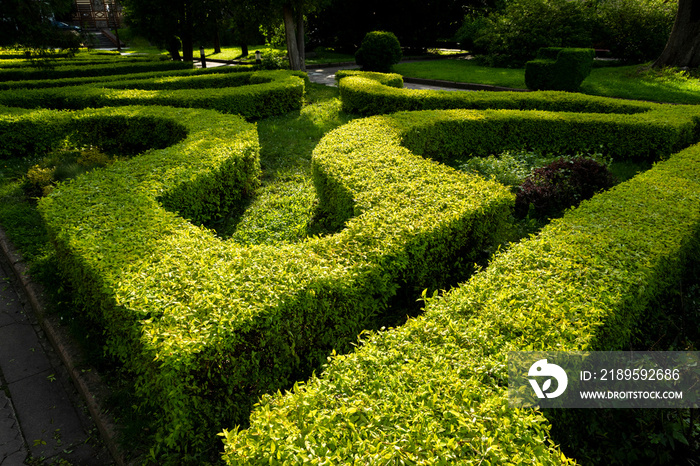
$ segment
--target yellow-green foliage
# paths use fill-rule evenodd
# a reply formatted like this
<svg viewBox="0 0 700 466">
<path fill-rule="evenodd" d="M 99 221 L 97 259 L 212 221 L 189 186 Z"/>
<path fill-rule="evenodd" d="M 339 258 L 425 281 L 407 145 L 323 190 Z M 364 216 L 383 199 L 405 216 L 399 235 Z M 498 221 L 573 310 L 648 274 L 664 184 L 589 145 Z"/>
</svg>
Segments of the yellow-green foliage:
<svg viewBox="0 0 700 466">
<path fill-rule="evenodd" d="M 694 141 L 697 123 L 700 119 L 700 111 L 697 106 L 676 106 L 598 97 L 564 92 L 548 91 L 526 93 L 518 92 L 459 92 L 401 89 L 384 85 L 368 73 L 352 75 L 341 79 L 339 85 L 344 110 L 365 115 L 388 113 L 402 110 L 443 109 L 459 108 L 492 111 L 482 113 L 468 125 L 460 124 L 451 129 L 469 133 L 468 152 L 477 155 L 487 155 L 510 149 L 525 149 L 548 153 L 599 152 L 617 159 L 636 158 L 656 159 L 665 157 Z M 433 135 L 449 145 L 453 131 L 441 131 Z M 419 152 L 431 153 L 430 138 L 420 135 L 427 141 Z M 459 147 L 453 150 L 465 151 Z"/>
<path fill-rule="evenodd" d="M 357 70 L 341 70 L 335 73 L 335 81 L 338 82 L 342 79 L 349 76 L 362 76 L 369 78 L 387 86 L 399 88 L 403 88 L 403 78 L 400 74 L 392 73 L 366 72 Z"/>
<path fill-rule="evenodd" d="M 549 424 L 538 411 L 508 408 L 506 355 L 509 350 L 623 350 L 646 307 L 676 284 L 689 258 L 698 255 L 700 242 L 700 145 L 696 145 L 656 165 L 653 169 L 581 204 L 544 228 L 541 233 L 498 254 L 484 270 L 474 275 L 468 282 L 438 298 L 428 299 L 425 314 L 396 329 L 362 335 L 360 348 L 352 354 L 331 357 L 322 375 L 296 385 L 290 393 L 264 396 L 251 416 L 249 429 L 224 430 L 225 460 L 231 465 L 254 464 L 513 464 L 553 465 L 568 462 L 548 438 Z"/>
<path fill-rule="evenodd" d="M 505 187 L 418 157 L 399 144 L 408 124 L 385 116 L 364 120 L 327 136 L 314 153 L 314 169 L 322 203 L 328 202 L 330 212 L 335 210 L 332 192 L 350 192 L 352 207 L 341 232 L 295 244 L 245 247 L 217 239 L 210 231 L 195 226 L 183 217 L 202 222 L 234 205 L 254 187 L 258 169 L 256 128 L 238 118 L 207 111 L 128 107 L 120 109 L 85 110 L 72 115 L 54 111 L 54 121 L 64 121 L 64 128 L 98 128 L 85 136 L 72 134 L 72 138 L 96 139 L 101 127 L 116 126 L 115 134 L 124 134 L 132 118 L 159 120 L 175 143 L 85 175 L 62 186 L 39 204 L 63 269 L 91 313 L 90 317 L 106 329 L 108 352 L 120 358 L 135 375 L 137 392 L 147 409 L 156 413 L 158 430 L 155 450 L 175 452 L 175 457 L 211 449 L 218 431 L 232 423 L 243 423 L 258 396 L 290 385 L 294 380 L 318 367 L 333 349 L 347 351 L 359 332 L 366 328 L 399 289 L 416 290 L 446 286 L 455 266 L 469 267 L 473 259 L 503 238 L 514 198 Z"/>
<path fill-rule="evenodd" d="M 100 83 L 109 87 L 118 82 L 139 80 L 144 81 L 150 79 L 166 79 L 176 77 L 198 76 L 202 75 L 250 72 L 255 71 L 256 67 L 252 65 L 242 65 L 234 67 L 225 66 L 210 68 L 195 68 L 177 69 L 162 71 L 141 71 L 137 73 L 117 74 L 111 74 L 107 76 L 98 76 L 74 77 L 55 79 L 37 79 L 17 81 L 8 81 L 0 82 L 0 90 L 19 89 L 31 89 L 74 86 L 95 83 Z"/>
<path fill-rule="evenodd" d="M 306 74 L 297 72 L 281 71 L 250 71 L 237 73 L 218 73 L 167 78 L 140 79 L 54 88 L 28 89 L 13 89 L 0 92 L 0 105 L 14 106 L 27 108 L 78 109 L 109 106 L 146 105 L 215 109 L 225 113 L 239 114 L 251 119 L 262 118 L 300 109 L 304 93 Z"/>
<path fill-rule="evenodd" d="M 31 66 L 31 62 L 12 67 L 0 66 L 0 82 L 7 81 L 19 81 L 28 80 L 74 78 L 92 76 L 109 76 L 117 74 L 126 74 L 157 71 L 191 69 L 192 62 L 182 62 L 166 61 L 158 59 L 138 60 L 129 59 L 125 60 L 92 63 L 83 61 L 70 61 L 66 64 L 61 64 L 56 66 L 39 68 Z"/>
</svg>

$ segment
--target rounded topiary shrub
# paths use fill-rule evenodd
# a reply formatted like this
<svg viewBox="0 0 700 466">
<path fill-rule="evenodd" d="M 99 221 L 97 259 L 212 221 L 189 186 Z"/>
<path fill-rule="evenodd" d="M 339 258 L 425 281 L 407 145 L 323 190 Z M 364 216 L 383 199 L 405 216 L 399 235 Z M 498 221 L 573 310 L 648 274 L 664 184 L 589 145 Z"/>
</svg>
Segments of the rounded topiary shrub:
<svg viewBox="0 0 700 466">
<path fill-rule="evenodd" d="M 400 44 L 397 38 L 393 33 L 384 31 L 374 31 L 366 34 L 358 50 L 355 55 L 356 63 L 361 66 L 364 71 L 388 72 L 393 64 L 397 63 L 402 59 L 402 54 Z"/>
<path fill-rule="evenodd" d="M 532 174 L 523 182 L 516 196 L 515 209 L 516 216 L 522 218 L 529 214 L 538 218 L 554 217 L 559 215 L 567 208 L 578 205 L 581 201 L 591 198 L 595 193 L 612 187 L 615 183 L 615 178 L 606 166 L 592 159 L 583 157 L 577 157 L 572 159 L 560 158 L 543 167 L 533 170 Z"/>
</svg>

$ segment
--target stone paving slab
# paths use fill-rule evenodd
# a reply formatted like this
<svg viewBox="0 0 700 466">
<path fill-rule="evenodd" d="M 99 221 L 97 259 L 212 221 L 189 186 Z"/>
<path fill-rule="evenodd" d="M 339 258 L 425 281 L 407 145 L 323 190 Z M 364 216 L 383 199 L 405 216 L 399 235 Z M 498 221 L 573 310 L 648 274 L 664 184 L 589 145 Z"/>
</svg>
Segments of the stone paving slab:
<svg viewBox="0 0 700 466">
<path fill-rule="evenodd" d="M 74 445 L 82 443 L 87 437 L 81 421 L 67 394 L 56 377 L 52 368 L 8 385 L 17 415 L 20 420 L 24 436 L 31 454 L 35 458 L 47 458 L 60 454 Z"/>
<path fill-rule="evenodd" d="M 8 385 L 51 368 L 50 362 L 42 349 L 34 328 L 28 322 L 24 323 L 17 323 L 0 327 L 0 369 Z"/>
<path fill-rule="evenodd" d="M 17 466 L 25 464 L 65 464 L 91 466 L 115 464 L 106 448 L 97 441 L 94 425 L 85 413 L 76 390 L 71 384 L 69 375 L 43 333 L 21 288 L 15 281 L 10 264 L 6 262 L 6 256 L 0 255 L 0 466 Z"/>
<path fill-rule="evenodd" d="M 0 390 L 0 466 L 13 466 L 22 464 L 28 453 L 11 401 L 6 395 L 4 390 Z"/>
</svg>

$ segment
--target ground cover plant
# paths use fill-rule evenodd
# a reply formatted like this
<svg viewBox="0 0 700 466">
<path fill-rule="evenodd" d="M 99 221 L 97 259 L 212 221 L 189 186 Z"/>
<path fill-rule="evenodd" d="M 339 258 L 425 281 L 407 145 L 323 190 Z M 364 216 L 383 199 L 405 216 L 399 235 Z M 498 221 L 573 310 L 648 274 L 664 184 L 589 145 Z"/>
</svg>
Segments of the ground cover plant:
<svg viewBox="0 0 700 466">
<path fill-rule="evenodd" d="M 311 166 L 310 153 L 317 139 L 331 128 L 346 122 L 352 116 L 342 113 L 339 99 L 333 98 L 322 104 L 307 106 L 297 113 L 258 121 L 261 147 L 261 162 L 264 170 L 262 178 L 263 192 L 251 202 L 250 207 L 240 216 L 233 216 L 227 219 L 214 216 L 203 223 L 215 224 L 220 236 L 234 238 L 236 242 L 269 246 L 280 240 L 287 243 L 300 243 L 311 232 L 329 233 L 335 231 L 333 222 L 319 227 L 315 217 L 316 209 L 311 178 L 308 172 Z M 512 418 L 514 434 L 525 440 L 532 440 L 531 446 L 523 442 L 521 451 L 508 450 L 508 453 L 527 455 L 531 453 L 546 455 L 549 449 L 545 433 L 548 425 L 536 412 L 528 417 Z M 431 141 L 440 131 L 428 131 L 424 138 L 420 136 L 424 128 L 419 125 L 416 131 L 407 133 L 404 142 L 414 150 L 418 148 L 443 147 Z M 335 218 L 342 219 L 348 216 L 342 192 L 337 196 L 333 195 L 336 191 L 330 185 L 329 196 L 337 201 L 338 208 L 329 214 L 338 213 Z M 498 367 L 489 366 L 491 359 L 486 358 L 485 367 L 475 368 L 475 372 L 481 374 L 489 381 L 498 373 Z M 455 374 L 454 368 L 439 361 L 427 373 Z M 463 384 L 464 369 L 454 377 L 446 375 L 446 386 Z M 287 447 L 275 439 L 275 443 L 265 443 L 266 451 L 284 451 Z M 347 412 L 353 423 L 366 412 L 359 410 L 352 412 L 351 400 Z M 280 216 L 270 215 L 270 206 L 275 204 L 287 209 Z M 454 346 L 446 345 L 446 353 L 440 352 L 434 360 L 447 354 L 446 361 L 452 361 L 455 356 L 448 353 Z M 416 354 L 422 354 L 418 344 L 413 345 L 408 338 L 400 347 L 417 348 Z M 282 225 L 267 227 L 272 217 L 283 217 Z M 438 381 L 431 387 L 432 393 L 441 393 L 445 386 Z M 491 406 L 498 405 L 496 401 L 485 403 L 484 413 L 492 414 Z M 436 406 L 435 411 L 444 412 L 454 407 L 450 404 Z M 424 324 L 427 320 L 422 320 L 405 331 L 413 335 L 419 335 L 414 333 L 415 327 Z M 426 335 L 432 329 L 443 328 L 442 321 L 437 325 L 430 324 L 425 330 Z M 388 352 L 390 357 L 399 361 L 404 353 Z M 500 437 L 494 439 L 493 455 L 497 455 Z M 476 114 L 467 112 L 463 114 L 465 121 L 473 120 Z M 364 134 L 369 128 L 358 123 L 354 127 Z M 435 124 L 440 122 L 439 113 L 429 116 Z M 408 114 L 402 120 L 407 123 L 416 124 Z M 446 341 L 450 340 L 453 330 L 448 326 Z M 396 342 L 404 337 L 406 333 L 397 333 Z M 504 443 L 511 440 L 507 432 L 503 437 Z M 481 451 L 486 455 L 490 454 L 485 445 Z M 401 386 L 397 385 L 398 394 L 404 394 Z M 340 400 L 350 400 L 342 397 L 347 393 L 342 391 Z M 433 431 L 432 426 L 426 426 L 426 432 Z M 295 144 L 291 150 L 288 145 L 293 140 Z M 437 337 L 433 335 L 426 339 L 433 341 Z M 376 447 L 368 444 L 368 452 Z M 433 155 L 440 150 L 426 151 Z M 447 445 L 443 450 L 449 452 L 451 447 Z M 317 449 L 318 456 L 323 453 L 323 449 Z M 502 410 L 495 408 L 499 415 L 503 414 Z M 424 379 L 429 384 L 433 377 Z M 291 155 L 292 163 L 285 161 Z M 296 354 L 302 354 L 297 345 Z M 423 369 L 419 368 L 415 374 L 420 374 Z M 447 153 L 454 154 L 455 150 L 451 149 Z M 264 215 L 255 215 L 256 210 Z M 184 267 L 176 263 L 175 268 Z M 346 383 L 345 375 L 340 378 Z M 148 275 L 146 268 L 142 273 Z M 428 441 L 434 440 L 427 435 Z M 414 374 L 411 369 L 407 374 Z M 497 419 L 510 419 L 501 417 Z"/>
</svg>

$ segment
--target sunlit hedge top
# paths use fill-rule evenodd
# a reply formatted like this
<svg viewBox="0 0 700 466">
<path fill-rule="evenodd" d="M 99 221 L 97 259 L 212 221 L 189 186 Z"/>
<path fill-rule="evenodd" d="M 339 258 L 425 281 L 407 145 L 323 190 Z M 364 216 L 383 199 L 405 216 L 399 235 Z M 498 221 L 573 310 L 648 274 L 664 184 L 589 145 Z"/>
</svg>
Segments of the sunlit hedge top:
<svg viewBox="0 0 700 466">
<path fill-rule="evenodd" d="M 147 141 L 149 134 L 162 134 L 175 142 L 62 185 L 39 204 L 63 270 L 87 306 L 91 318 L 107 330 L 107 351 L 123 360 L 136 375 L 137 392 L 146 409 L 154 410 L 159 430 L 157 448 L 180 454 L 210 448 L 222 426 L 245 421 L 254 400 L 263 393 L 276 390 L 309 373 L 334 349 L 347 351 L 359 332 L 366 328 L 401 288 L 410 292 L 445 286 L 450 270 L 466 268 L 504 236 L 514 196 L 504 187 L 417 156 L 401 145 L 401 135 L 421 122 L 381 117 L 361 121 L 328 135 L 314 152 L 314 176 L 322 206 L 342 229 L 338 233 L 293 244 L 245 247 L 217 239 L 210 231 L 194 225 L 222 214 L 256 184 L 258 147 L 254 127 L 237 118 L 208 111 L 147 107 L 85 110 L 74 115 L 48 111 L 11 118 L 14 125 L 42 120 L 48 130 L 82 141 L 97 140 L 102 133 Z"/>
<path fill-rule="evenodd" d="M 249 119 L 257 119 L 301 109 L 306 77 L 305 73 L 284 71 L 249 72 L 202 74 L 166 78 L 138 79 L 127 81 L 117 81 L 56 88 L 32 89 L 13 89 L 0 92 L 0 105 L 15 106 L 27 108 L 78 109 L 110 106 L 149 105 L 215 109 L 225 113 L 240 114 Z"/>
</svg>

